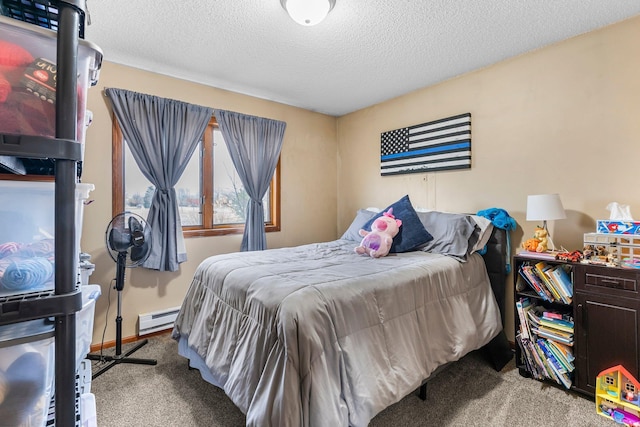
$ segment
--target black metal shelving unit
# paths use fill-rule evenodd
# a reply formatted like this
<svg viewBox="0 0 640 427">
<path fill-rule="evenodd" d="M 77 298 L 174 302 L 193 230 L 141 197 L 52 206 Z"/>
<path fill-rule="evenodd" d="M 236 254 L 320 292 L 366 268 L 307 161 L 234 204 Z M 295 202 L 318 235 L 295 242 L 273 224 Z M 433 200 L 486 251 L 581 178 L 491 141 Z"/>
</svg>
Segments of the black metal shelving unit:
<svg viewBox="0 0 640 427">
<path fill-rule="evenodd" d="M 23 135 L 10 135 L 0 134 L 0 155 L 32 159 L 47 159 L 53 161 L 55 180 L 54 207 L 55 229 L 55 289 L 50 292 L 39 292 L 0 297 L 0 326 L 37 319 L 55 318 L 55 426 L 76 426 L 79 422 L 77 411 L 75 351 L 76 345 L 76 314 L 82 307 L 82 296 L 77 284 L 78 255 L 76 246 L 75 193 L 78 165 L 82 158 L 81 145 L 77 139 L 78 95 L 78 51 L 79 39 L 84 38 L 84 24 L 86 13 L 86 0 L 2 0 L 0 4 L 3 15 L 56 31 L 57 52 L 56 56 L 57 72 L 55 113 L 55 138 L 51 138 Z"/>
</svg>

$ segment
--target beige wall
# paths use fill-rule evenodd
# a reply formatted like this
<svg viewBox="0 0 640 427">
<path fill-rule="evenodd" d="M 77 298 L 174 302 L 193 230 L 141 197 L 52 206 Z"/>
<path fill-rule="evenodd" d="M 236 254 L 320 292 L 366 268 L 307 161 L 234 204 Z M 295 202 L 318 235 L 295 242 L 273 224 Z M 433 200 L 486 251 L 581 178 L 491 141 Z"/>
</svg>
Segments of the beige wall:
<svg viewBox="0 0 640 427">
<path fill-rule="evenodd" d="M 339 118 L 335 118 L 106 62 L 101 72 L 99 86 L 90 90 L 88 106 L 94 113 L 94 122 L 88 131 L 83 181 L 96 183 L 95 202 L 86 207 L 81 249 L 90 253 L 97 268 L 90 282 L 102 284 L 103 295 L 97 306 L 93 343 L 100 342 L 108 298 L 107 293 L 116 268 L 104 249 L 104 231 L 111 217 L 111 118 L 102 88 L 114 87 L 287 121 L 282 157 L 282 232 L 267 235 L 270 248 L 334 239 L 346 228 L 359 207 L 384 206 L 409 193 L 415 206 L 467 213 L 496 206 L 508 210 L 519 224 L 511 239 L 514 247 L 531 235 L 536 224 L 525 221 L 526 195 L 553 192 L 560 193 L 569 218 L 549 224 L 555 243 L 570 249 L 580 248 L 583 233 L 594 231 L 595 220 L 608 217 L 607 205 L 611 200 L 631 205 L 632 212 L 640 218 L 640 200 L 633 186 L 637 182 L 634 164 L 640 153 L 637 137 L 640 133 L 640 17 L 548 47 Z M 382 178 L 379 174 L 380 132 L 471 111 L 473 163 L 471 170 L 416 174 Z M 230 236 L 186 239 L 189 260 L 175 273 L 161 273 L 139 269 L 128 270 L 123 300 L 124 337 L 135 335 L 138 314 L 180 305 L 198 262 L 210 255 L 238 250 L 241 236 Z M 105 341 L 114 340 L 115 295 L 113 291 Z M 508 304 L 507 335 L 513 340 L 512 311 Z M 506 299 L 513 299 L 510 287 Z"/>
<path fill-rule="evenodd" d="M 560 193 L 568 218 L 549 224 L 555 243 L 572 250 L 581 248 L 583 233 L 595 231 L 595 219 L 608 218 L 607 204 L 612 201 L 629 204 L 636 218 L 640 218 L 640 198 L 635 187 L 638 181 L 635 162 L 640 155 L 640 17 L 539 50 L 351 114 L 338 118 L 338 230 L 347 227 L 358 208 L 374 205 L 383 207 L 408 193 L 416 206 L 459 212 L 472 212 L 491 207 L 504 207 L 520 224 L 511 237 L 514 246 L 533 233 L 534 223 L 525 221 L 526 195 L 555 192 Z M 472 113 L 472 169 L 463 171 L 435 172 L 392 177 L 379 177 L 380 133 L 386 131 L 466 112 Z M 512 310 L 508 305 L 507 335 L 513 341 Z M 512 293 L 509 289 L 506 300 L 512 301 Z"/>
<path fill-rule="evenodd" d="M 111 63 L 104 62 L 98 85 L 89 90 L 88 107 L 94 114 L 93 122 L 87 132 L 82 182 L 95 183 L 96 189 L 89 195 L 93 202 L 85 207 L 81 249 L 92 256 L 91 261 L 97 266 L 89 282 L 102 285 L 102 295 L 96 307 L 93 342 L 99 343 L 102 337 L 111 281 L 115 276 L 115 264 L 106 252 L 104 240 L 105 229 L 112 217 L 111 112 L 103 91 L 105 87 L 121 88 L 201 105 L 230 110 L 285 121 L 287 125 L 281 156 L 282 195 L 281 200 L 282 221 L 281 232 L 267 234 L 268 247 L 280 247 L 334 239 L 336 234 L 336 212 L 337 206 L 336 183 L 337 178 L 335 118 L 293 107 L 205 86 Z M 178 272 L 157 272 L 140 268 L 127 270 L 122 309 L 124 338 L 136 335 L 138 314 L 159 310 L 180 305 L 197 265 L 207 256 L 239 250 L 242 235 L 192 238 L 186 239 L 188 261 L 181 264 Z M 112 341 L 115 337 L 116 292 L 112 290 L 105 342 Z"/>
</svg>

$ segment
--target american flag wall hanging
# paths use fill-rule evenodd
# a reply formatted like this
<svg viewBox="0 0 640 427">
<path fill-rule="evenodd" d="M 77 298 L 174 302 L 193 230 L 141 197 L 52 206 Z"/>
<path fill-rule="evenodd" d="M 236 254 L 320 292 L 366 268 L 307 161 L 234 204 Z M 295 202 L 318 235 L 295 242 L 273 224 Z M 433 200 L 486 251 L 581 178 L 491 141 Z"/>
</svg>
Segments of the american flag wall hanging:
<svg viewBox="0 0 640 427">
<path fill-rule="evenodd" d="M 400 174 L 471 168 L 471 113 L 466 113 L 421 124 L 381 133 L 381 176 Z"/>
</svg>

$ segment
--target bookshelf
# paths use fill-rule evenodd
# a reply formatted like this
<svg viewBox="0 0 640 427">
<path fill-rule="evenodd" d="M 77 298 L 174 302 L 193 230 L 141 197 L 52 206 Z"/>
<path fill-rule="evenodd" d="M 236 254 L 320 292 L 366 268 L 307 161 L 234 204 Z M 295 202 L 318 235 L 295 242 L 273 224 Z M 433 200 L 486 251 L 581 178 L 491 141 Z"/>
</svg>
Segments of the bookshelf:
<svg viewBox="0 0 640 427">
<path fill-rule="evenodd" d="M 516 349 L 516 364 L 522 376 L 550 382 L 567 389 L 574 388 L 575 372 L 575 328 L 573 304 L 573 264 L 552 259 L 548 257 L 516 256 L 514 260 L 514 290 Z"/>
<path fill-rule="evenodd" d="M 640 269 L 613 267 L 591 264 L 566 262 L 542 257 L 528 256 L 514 256 L 514 294 L 516 346 L 516 364 L 522 376 L 545 381 L 590 397 L 595 397 L 597 375 L 614 366 L 621 365 L 636 379 L 640 373 Z M 521 311 L 528 313 L 523 318 L 528 320 L 529 343 L 537 343 L 541 337 L 546 340 L 558 341 L 569 349 L 573 357 L 572 365 L 565 366 L 566 378 L 545 374 L 545 365 L 541 356 L 547 354 L 541 349 L 537 359 L 523 338 Z M 526 280 L 532 273 L 524 274 L 526 269 L 540 271 L 534 267 L 541 262 L 550 269 L 562 268 L 569 278 L 572 286 L 572 295 L 556 295 L 552 290 L 536 289 L 535 285 Z M 547 317 L 554 317 L 573 322 L 573 330 L 567 327 L 559 328 L 560 334 L 556 338 L 546 330 L 535 324 L 535 318 L 530 318 L 534 314 L 541 320 L 548 311 Z M 529 307 L 518 310 L 518 305 L 526 305 L 528 301 Z M 544 281 L 540 277 L 538 285 Z"/>
</svg>

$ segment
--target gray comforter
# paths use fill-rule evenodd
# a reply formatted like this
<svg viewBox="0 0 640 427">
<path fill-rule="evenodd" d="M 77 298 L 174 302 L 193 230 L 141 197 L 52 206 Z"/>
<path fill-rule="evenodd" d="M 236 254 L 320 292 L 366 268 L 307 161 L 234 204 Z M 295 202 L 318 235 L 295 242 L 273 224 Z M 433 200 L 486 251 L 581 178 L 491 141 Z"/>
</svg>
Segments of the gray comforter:
<svg viewBox="0 0 640 427">
<path fill-rule="evenodd" d="M 335 241 L 289 248 L 219 255 L 208 258 L 198 267 L 176 322 L 172 337 L 180 341 L 180 352 L 199 368 L 204 378 L 220 387 L 246 415 L 247 426 L 365 426 L 379 412 L 414 390 L 440 365 L 456 360 L 489 342 L 502 328 L 499 311 L 491 289 L 482 258 L 476 253 L 465 264 L 444 256 L 422 252 L 395 254 L 376 259 L 354 254 L 352 241 Z"/>
</svg>

